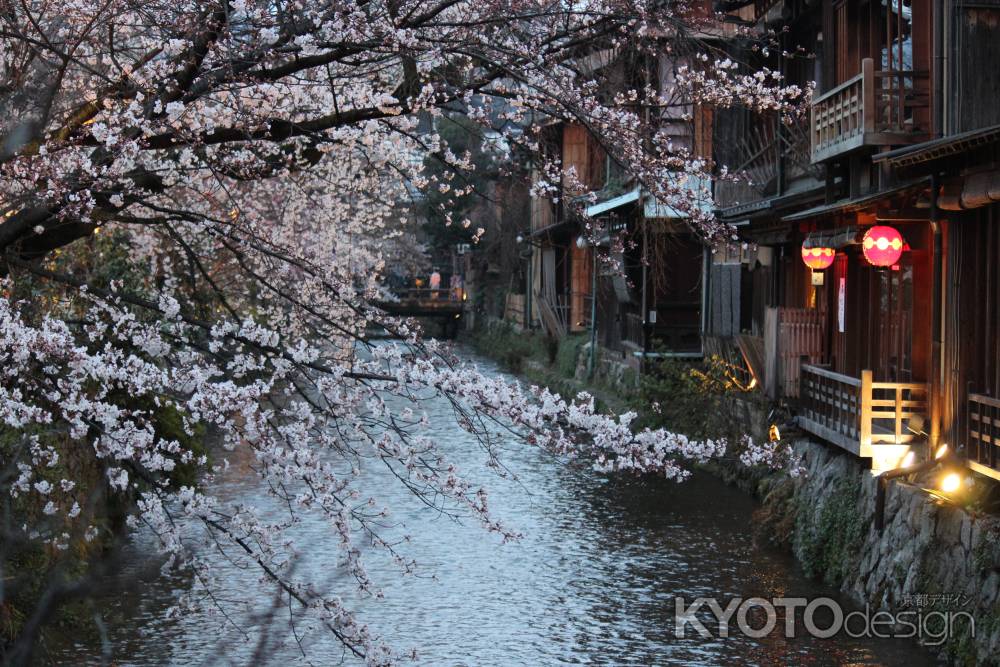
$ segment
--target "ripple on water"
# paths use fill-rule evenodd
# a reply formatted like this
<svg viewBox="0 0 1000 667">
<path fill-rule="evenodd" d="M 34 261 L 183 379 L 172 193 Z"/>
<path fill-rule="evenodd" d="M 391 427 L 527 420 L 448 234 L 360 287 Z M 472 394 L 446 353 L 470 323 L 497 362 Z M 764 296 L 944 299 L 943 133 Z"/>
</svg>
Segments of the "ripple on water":
<svg viewBox="0 0 1000 667">
<path fill-rule="evenodd" d="M 680 665 L 845 664 L 932 664 L 928 655 L 905 642 L 866 643 L 846 638 L 823 640 L 674 638 L 674 598 L 832 595 L 831 591 L 803 578 L 786 557 L 754 544 L 751 534 L 753 506 L 746 496 L 710 477 L 698 475 L 682 486 L 662 481 L 608 480 L 588 471 L 564 467 L 538 451 L 516 445 L 508 448 L 505 459 L 519 481 L 497 479 L 484 465 L 482 452 L 449 420 L 450 408 L 442 401 L 427 403 L 437 442 L 450 453 L 462 473 L 490 487 L 493 511 L 526 535 L 520 542 L 504 545 L 474 524 L 459 524 L 428 511 L 372 465 L 366 490 L 393 509 L 394 534 L 414 536 L 404 550 L 421 564 L 417 576 L 401 577 L 392 561 L 376 551 L 368 554 L 370 575 L 384 586 L 385 599 L 356 601 L 362 618 L 399 648 L 418 647 L 421 665 L 669 664 Z M 108 626 L 118 665 L 245 664 L 255 646 L 207 611 L 170 619 L 165 611 L 188 582 L 180 578 L 153 577 L 108 603 Z M 296 571 L 351 595 L 336 562 L 336 540 L 323 520 L 307 519 L 298 526 L 296 538 L 304 554 Z M 264 594 L 254 575 L 225 563 L 199 537 L 204 556 L 217 561 L 223 597 L 236 602 Z M 223 499 L 268 506 L 269 501 L 251 475 L 235 466 L 215 488 Z M 70 641 L 56 648 L 53 661 L 64 664 L 99 664 L 99 646 Z M 325 664 L 342 659 L 342 649 L 326 635 L 316 632 L 306 637 L 313 664 Z M 284 641 L 269 664 L 306 664 L 294 642 Z M 252 626 L 249 616 L 237 607 L 236 618 Z M 140 535 L 136 549 L 141 554 L 144 542 Z"/>
</svg>

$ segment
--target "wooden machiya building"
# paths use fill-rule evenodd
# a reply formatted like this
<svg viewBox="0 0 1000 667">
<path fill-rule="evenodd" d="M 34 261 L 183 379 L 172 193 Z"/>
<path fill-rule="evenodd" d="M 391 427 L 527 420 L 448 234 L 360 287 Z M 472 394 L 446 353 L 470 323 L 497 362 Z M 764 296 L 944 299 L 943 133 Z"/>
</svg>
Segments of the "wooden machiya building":
<svg viewBox="0 0 1000 667">
<path fill-rule="evenodd" d="M 708 249 L 685 222 L 683 214 L 655 200 L 605 152 L 596 138 L 580 123 L 562 122 L 548 125 L 543 141 L 550 155 L 560 157 L 564 175 L 558 204 L 542 197 L 532 199 L 530 232 L 525 237 L 531 268 L 525 310 L 530 312 L 530 323 L 554 337 L 591 332 L 603 358 L 616 361 L 641 371 L 645 360 L 661 356 L 696 358 L 701 356 Z M 660 85 L 671 86 L 677 63 L 665 51 L 658 56 L 636 55 L 637 61 L 621 54 L 600 66 L 609 81 L 616 81 L 615 68 L 621 68 L 621 86 L 637 86 L 629 77 L 650 77 Z M 658 125 L 674 145 L 687 147 L 702 156 L 710 142 L 711 126 L 689 107 L 679 106 L 665 112 Z M 685 186 L 701 190 L 698 182 L 684 181 Z M 601 246 L 595 253 L 594 242 Z"/>
<path fill-rule="evenodd" d="M 768 393 L 791 404 L 800 426 L 819 438 L 871 460 L 875 471 L 898 467 L 911 452 L 924 457 L 944 443 L 966 452 L 972 468 L 1000 478 L 1000 175 L 1000 2 L 995 0 L 759 1 L 752 3 L 722 3 L 733 16 L 766 29 L 785 26 L 783 53 L 765 64 L 781 69 L 792 83 L 817 82 L 808 116 L 788 125 L 777 118 L 735 111 L 719 112 L 715 127 L 716 161 L 749 175 L 751 184 L 718 183 L 715 191 L 719 216 L 736 226 L 751 249 L 741 268 L 741 347 L 761 350 L 755 371 Z M 814 54 L 795 50 L 798 45 L 816 45 Z"/>
</svg>

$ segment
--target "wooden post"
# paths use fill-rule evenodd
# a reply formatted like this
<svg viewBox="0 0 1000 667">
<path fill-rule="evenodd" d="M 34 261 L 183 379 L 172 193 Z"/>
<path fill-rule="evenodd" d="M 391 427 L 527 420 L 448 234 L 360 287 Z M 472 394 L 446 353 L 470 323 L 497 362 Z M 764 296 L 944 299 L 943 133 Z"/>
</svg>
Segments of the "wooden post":
<svg viewBox="0 0 1000 667">
<path fill-rule="evenodd" d="M 867 133 L 875 131 L 876 106 L 876 91 L 874 71 L 874 63 L 872 58 L 865 58 L 862 62 L 862 112 L 863 132 Z"/>
<path fill-rule="evenodd" d="M 778 358 L 779 308 L 775 307 L 767 307 L 765 311 L 764 344 L 765 368 L 764 376 L 765 380 L 764 384 L 766 395 L 773 400 L 778 399 L 780 381 L 778 377 L 779 362 Z"/>
<path fill-rule="evenodd" d="M 873 374 L 871 370 L 862 370 L 861 375 L 861 385 L 859 389 L 860 394 L 859 399 L 859 443 L 863 448 L 871 445 L 872 415 L 872 394 Z"/>
<path fill-rule="evenodd" d="M 902 430 L 902 403 L 903 389 L 900 385 L 895 388 L 895 404 L 894 408 L 895 414 L 895 443 L 898 444 L 901 442 Z"/>
<path fill-rule="evenodd" d="M 811 360 L 808 355 L 800 355 L 798 367 L 799 372 L 798 377 L 798 396 L 802 405 L 808 410 L 812 410 L 812 394 L 809 390 L 808 381 L 802 367 L 809 364 Z"/>
</svg>

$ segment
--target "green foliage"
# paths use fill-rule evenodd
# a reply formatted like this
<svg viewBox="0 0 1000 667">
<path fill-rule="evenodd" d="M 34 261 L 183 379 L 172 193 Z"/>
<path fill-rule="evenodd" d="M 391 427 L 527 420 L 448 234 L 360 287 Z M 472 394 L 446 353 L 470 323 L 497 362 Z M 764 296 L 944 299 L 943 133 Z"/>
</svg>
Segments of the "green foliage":
<svg viewBox="0 0 1000 667">
<path fill-rule="evenodd" d="M 928 602 L 924 608 L 924 612 L 939 612 L 946 613 L 960 611 L 969 613 L 974 619 L 975 635 L 972 631 L 972 622 L 964 616 L 953 616 L 950 620 L 952 625 L 940 650 L 950 664 L 965 667 L 976 667 L 988 665 L 1000 665 L 1000 656 L 991 656 L 983 661 L 979 654 L 980 645 L 975 638 L 992 637 L 1000 627 L 1000 610 L 996 609 L 985 611 L 972 605 L 956 607 L 948 598 L 955 591 L 942 589 L 940 579 L 932 574 L 933 565 L 924 558 L 918 571 L 916 590 L 928 596 Z M 936 635 L 942 632 L 944 619 L 937 617 L 930 617 L 926 619 L 928 631 Z M 939 594 L 945 594 L 943 598 L 935 599 Z M 975 560 L 979 554 L 973 553 Z"/>
<path fill-rule="evenodd" d="M 992 569 L 1000 566 L 1000 535 L 992 531 L 988 531 L 983 533 L 980 540 L 973 550 L 973 563 L 980 571 Z"/>
<path fill-rule="evenodd" d="M 840 585 L 855 569 L 867 527 L 865 514 L 858 511 L 857 500 L 860 495 L 861 484 L 859 479 L 842 478 L 836 481 L 831 491 L 822 501 L 817 512 L 811 504 L 798 507 L 794 542 L 796 552 L 807 576 L 822 578 L 829 585 Z"/>
<path fill-rule="evenodd" d="M 519 331 L 507 323 L 494 322 L 481 329 L 473 339 L 473 346 L 480 352 L 495 360 L 508 370 L 515 373 L 523 373 L 526 360 L 531 359 L 542 361 L 550 358 L 549 348 L 544 336 L 531 332 Z"/>
<path fill-rule="evenodd" d="M 559 374 L 564 377 L 571 378 L 575 377 L 576 370 L 578 363 L 581 350 L 586 343 L 589 342 L 589 335 L 585 334 L 578 334 L 565 337 L 559 341 L 556 356 L 556 368 Z"/>
<path fill-rule="evenodd" d="M 742 393 L 726 372 L 724 364 L 719 358 L 713 357 L 701 363 L 666 357 L 660 360 L 641 376 L 635 408 L 642 416 L 643 425 L 666 428 L 696 438 L 709 438 L 728 437 L 736 439 L 745 432 L 744 425 L 728 423 L 722 416 L 729 413 L 725 408 L 727 395 Z"/>
</svg>

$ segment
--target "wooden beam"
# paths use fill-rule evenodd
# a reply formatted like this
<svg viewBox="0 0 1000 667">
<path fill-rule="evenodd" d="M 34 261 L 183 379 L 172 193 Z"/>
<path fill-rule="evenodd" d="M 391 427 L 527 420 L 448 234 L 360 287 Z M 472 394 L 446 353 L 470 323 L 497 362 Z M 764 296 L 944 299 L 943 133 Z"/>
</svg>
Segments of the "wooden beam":
<svg viewBox="0 0 1000 667">
<path fill-rule="evenodd" d="M 806 417 L 799 416 L 797 420 L 798 425 L 805 430 L 857 456 L 861 457 L 861 449 L 858 441 L 849 438 L 840 433 Z"/>
<path fill-rule="evenodd" d="M 994 469 L 974 461 L 968 461 L 968 465 L 970 469 L 977 473 L 991 478 L 1000 481 L 1000 470 L 996 470 Z"/>
</svg>

